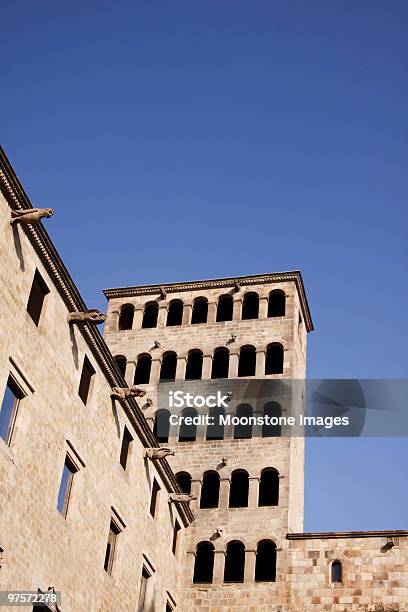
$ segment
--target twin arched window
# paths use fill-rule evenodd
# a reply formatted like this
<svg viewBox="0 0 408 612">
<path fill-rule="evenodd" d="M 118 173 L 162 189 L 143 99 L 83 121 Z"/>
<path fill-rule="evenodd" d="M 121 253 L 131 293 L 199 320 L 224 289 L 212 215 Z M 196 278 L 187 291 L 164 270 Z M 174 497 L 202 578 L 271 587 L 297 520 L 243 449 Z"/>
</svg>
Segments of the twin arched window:
<svg viewBox="0 0 408 612">
<path fill-rule="evenodd" d="M 279 374 L 283 373 L 284 357 L 284 350 L 282 344 L 278 343 L 270 343 L 267 348 L 265 362 L 265 374 Z"/>
<path fill-rule="evenodd" d="M 203 541 L 197 544 L 194 568 L 193 583 L 212 583 L 213 577 L 214 555 L 214 545 L 210 542 Z"/>
<path fill-rule="evenodd" d="M 157 302 L 149 302 L 145 304 L 142 322 L 142 328 L 156 328 L 157 324 L 158 313 L 159 307 Z"/>
<path fill-rule="evenodd" d="M 212 471 L 208 471 L 204 473 L 201 490 L 200 504 L 200 508 L 218 508 L 219 499 L 220 477 L 219 472 Z"/>
<path fill-rule="evenodd" d="M 240 348 L 238 371 L 238 377 L 255 376 L 256 368 L 256 350 L 254 346 L 250 345 L 245 345 Z"/>
<path fill-rule="evenodd" d="M 174 381 L 176 376 L 177 360 L 177 353 L 170 351 L 165 353 L 164 353 L 161 364 L 160 375 L 160 381 Z"/>
<path fill-rule="evenodd" d="M 249 292 L 244 295 L 242 307 L 242 320 L 257 319 L 259 314 L 259 297 L 257 293 L 253 292 Z"/>
<path fill-rule="evenodd" d="M 212 364 L 211 379 L 228 378 L 229 364 L 229 356 L 230 358 L 229 350 L 225 347 L 220 347 L 215 349 L 213 356 Z"/>
<path fill-rule="evenodd" d="M 138 356 L 136 366 L 134 378 L 134 384 L 149 384 L 150 378 L 152 358 L 150 354 L 142 354 Z"/>
<path fill-rule="evenodd" d="M 119 325 L 118 323 L 119 330 L 131 330 L 133 325 L 134 311 L 134 306 L 131 304 L 126 304 L 121 307 L 119 317 Z"/>
<path fill-rule="evenodd" d="M 280 290 L 274 290 L 269 294 L 268 305 L 268 317 L 278 317 L 285 316 L 285 303 L 286 299 L 284 291 Z"/>
<path fill-rule="evenodd" d="M 194 380 L 201 379 L 202 375 L 203 357 L 203 352 L 197 349 L 194 349 L 188 352 L 186 371 L 185 380 Z"/>
<path fill-rule="evenodd" d="M 127 360 L 125 356 L 119 355 L 118 355 L 114 357 L 116 363 L 119 369 L 123 376 L 125 376 L 127 364 Z"/>
<path fill-rule="evenodd" d="M 177 483 L 178 481 L 179 486 L 183 493 L 190 494 L 191 492 L 191 480 L 192 482 L 191 475 L 187 472 L 178 472 L 176 475 Z"/>
<path fill-rule="evenodd" d="M 169 439 L 170 427 L 170 411 L 166 409 L 160 409 L 156 411 L 153 431 L 159 443 L 167 443 Z"/>
<path fill-rule="evenodd" d="M 231 508 L 248 507 L 249 482 L 249 476 L 247 471 L 241 469 L 237 469 L 232 472 L 231 477 L 231 481 L 229 499 L 229 507 Z"/>
<path fill-rule="evenodd" d="M 245 561 L 245 547 L 243 543 L 239 541 L 232 541 L 227 544 L 224 569 L 224 582 L 229 583 L 238 583 L 244 581 Z"/>
<path fill-rule="evenodd" d="M 206 323 L 208 314 L 208 302 L 207 298 L 203 297 L 199 297 L 194 300 L 191 321 L 191 323 L 194 324 Z"/>
<path fill-rule="evenodd" d="M 178 326 L 182 324 L 183 312 L 183 302 L 180 300 L 172 300 L 169 304 L 166 325 L 169 326 Z"/>
<path fill-rule="evenodd" d="M 217 311 L 216 320 L 218 322 L 231 321 L 233 317 L 233 298 L 231 294 L 221 295 L 218 301 L 217 307 Z"/>
<path fill-rule="evenodd" d="M 184 418 L 180 425 L 179 431 L 179 435 L 178 442 L 190 442 L 196 440 L 197 430 L 197 425 L 192 421 L 198 414 L 196 408 L 185 408 L 181 413 Z M 190 418 L 190 420 L 186 419 Z"/>
</svg>

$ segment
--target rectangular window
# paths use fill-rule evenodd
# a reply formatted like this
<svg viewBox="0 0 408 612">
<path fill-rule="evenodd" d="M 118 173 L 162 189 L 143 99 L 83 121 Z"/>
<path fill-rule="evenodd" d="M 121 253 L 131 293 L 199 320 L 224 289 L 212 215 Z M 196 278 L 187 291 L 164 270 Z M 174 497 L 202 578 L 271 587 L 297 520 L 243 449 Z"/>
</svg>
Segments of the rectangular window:
<svg viewBox="0 0 408 612">
<path fill-rule="evenodd" d="M 129 454 L 130 445 L 133 440 L 133 439 L 129 431 L 128 430 L 126 426 L 124 429 L 120 457 L 120 463 L 124 470 L 126 470 L 127 463 Z"/>
<path fill-rule="evenodd" d="M 108 540 L 106 550 L 104 566 L 105 571 L 110 575 L 112 574 L 113 562 L 114 562 L 115 552 L 117 542 L 117 538 L 120 532 L 120 530 L 113 520 L 111 520 L 110 525 Z"/>
<path fill-rule="evenodd" d="M 61 480 L 58 498 L 57 506 L 58 510 L 65 518 L 67 514 L 70 496 L 74 474 L 78 471 L 70 459 L 67 454 L 65 461 Z"/>
<path fill-rule="evenodd" d="M 95 371 L 87 356 L 85 356 L 82 371 L 78 393 L 84 404 L 88 403 L 87 402 L 90 386 L 92 378 L 95 373 Z"/>
<path fill-rule="evenodd" d="M 0 410 L 0 437 L 9 445 L 11 441 L 12 434 L 15 421 L 20 400 L 24 397 L 24 395 L 11 376 L 9 376 L 6 388 Z"/>
<path fill-rule="evenodd" d="M 38 271 L 36 270 L 33 281 L 31 289 L 27 306 L 27 310 L 29 314 L 36 326 L 38 326 L 45 297 L 50 291 L 47 286 L 45 282 Z"/>
<path fill-rule="evenodd" d="M 178 534 L 181 528 L 180 525 L 176 519 L 174 527 L 173 536 L 172 551 L 174 555 L 176 555 L 178 539 Z"/>
<path fill-rule="evenodd" d="M 173 609 L 170 603 L 168 602 L 167 601 L 166 608 L 166 612 L 173 612 Z"/>
<path fill-rule="evenodd" d="M 150 513 L 152 517 L 155 517 L 157 505 L 158 496 L 160 489 L 158 482 L 154 479 L 152 488 L 151 497 L 150 509 Z"/>
<path fill-rule="evenodd" d="M 143 567 L 141 581 L 138 608 L 138 612 L 144 612 L 145 608 L 147 593 L 148 581 L 151 575 L 145 567 Z"/>
</svg>

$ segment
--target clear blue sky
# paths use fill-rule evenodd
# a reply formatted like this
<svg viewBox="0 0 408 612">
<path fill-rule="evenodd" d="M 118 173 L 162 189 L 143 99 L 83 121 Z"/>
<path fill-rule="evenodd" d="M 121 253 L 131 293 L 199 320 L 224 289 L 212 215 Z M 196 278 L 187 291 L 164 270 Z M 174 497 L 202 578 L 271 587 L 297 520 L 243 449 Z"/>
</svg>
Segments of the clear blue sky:
<svg viewBox="0 0 408 612">
<path fill-rule="evenodd" d="M 105 306 L 101 289 L 114 286 L 296 269 L 302 270 L 317 331 L 309 336 L 309 377 L 407 377 L 407 214 L 408 3 L 404 1 L 250 1 L 228 0 L 69 2 L 2 0 L 2 143 L 35 206 L 54 207 L 57 213 L 46 225 L 89 306 Z M 407 441 L 403 439 L 312 440 L 307 443 L 306 530 L 408 528 Z"/>
</svg>

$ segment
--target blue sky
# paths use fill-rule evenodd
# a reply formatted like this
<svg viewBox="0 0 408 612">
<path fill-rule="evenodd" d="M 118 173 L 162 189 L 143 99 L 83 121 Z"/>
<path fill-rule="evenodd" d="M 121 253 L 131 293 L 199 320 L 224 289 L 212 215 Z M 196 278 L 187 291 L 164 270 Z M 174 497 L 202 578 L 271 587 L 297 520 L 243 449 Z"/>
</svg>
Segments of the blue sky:
<svg viewBox="0 0 408 612">
<path fill-rule="evenodd" d="M 88 304 L 104 307 L 103 287 L 301 269 L 317 331 L 309 335 L 309 377 L 407 378 L 407 174 L 408 43 L 408 3 L 401 1 L 235 1 L 67 2 L 4 0 L 2 4 L 2 143 L 35 206 L 54 207 L 57 213 L 46 225 Z M 408 528 L 405 509 L 408 499 L 406 483 L 407 439 L 308 440 L 306 464 L 306 530 L 326 530 Z"/>
</svg>

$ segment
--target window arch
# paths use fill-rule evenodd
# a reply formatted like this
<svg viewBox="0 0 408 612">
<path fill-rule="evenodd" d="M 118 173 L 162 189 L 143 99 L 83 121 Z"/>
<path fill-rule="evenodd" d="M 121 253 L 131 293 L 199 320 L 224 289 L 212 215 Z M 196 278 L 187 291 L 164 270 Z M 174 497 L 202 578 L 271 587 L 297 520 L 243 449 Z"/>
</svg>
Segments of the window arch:
<svg viewBox="0 0 408 612">
<path fill-rule="evenodd" d="M 257 293 L 253 292 L 249 292 L 244 295 L 242 310 L 242 320 L 253 319 L 257 319 L 259 314 L 259 297 Z"/>
<path fill-rule="evenodd" d="M 192 422 L 188 422 L 186 423 L 184 419 L 181 423 L 179 431 L 179 442 L 194 441 L 196 440 L 197 429 L 197 425 Z M 196 409 L 192 408 L 185 408 L 181 414 L 184 417 L 190 417 L 192 418 L 197 417 L 198 414 Z"/>
<path fill-rule="evenodd" d="M 180 300 L 175 299 L 175 300 L 170 301 L 168 309 L 167 317 L 166 326 L 178 326 L 182 324 L 183 312 L 183 302 Z"/>
<path fill-rule="evenodd" d="M 215 348 L 212 363 L 211 379 L 228 378 L 229 364 L 229 352 L 228 348 L 224 347 Z"/>
<path fill-rule="evenodd" d="M 246 345 L 240 348 L 238 371 L 238 377 L 255 376 L 256 368 L 256 350 L 254 346 L 250 345 Z"/>
<path fill-rule="evenodd" d="M 209 412 L 210 422 L 207 426 L 206 433 L 206 440 L 224 440 L 224 426 L 220 418 L 225 415 L 225 409 L 218 407 L 214 408 L 210 408 Z"/>
<path fill-rule="evenodd" d="M 224 569 L 224 582 L 228 583 L 242 582 L 244 581 L 245 561 L 245 545 L 240 541 L 230 541 L 227 546 Z"/>
<path fill-rule="evenodd" d="M 116 355 L 114 358 L 115 361 L 119 369 L 123 376 L 125 376 L 126 368 L 127 364 L 127 360 L 125 356 L 121 355 Z"/>
<path fill-rule="evenodd" d="M 119 317 L 119 321 L 118 326 L 119 330 L 131 330 L 133 325 L 134 311 L 134 306 L 131 304 L 126 304 L 121 307 Z"/>
<path fill-rule="evenodd" d="M 142 328 L 156 328 L 157 324 L 158 313 L 159 307 L 157 302 L 149 302 L 145 304 L 143 317 L 142 324 Z"/>
<path fill-rule="evenodd" d="M 238 417 L 239 421 L 234 427 L 234 439 L 247 439 L 252 438 L 252 425 L 250 419 L 253 415 L 253 411 L 252 407 L 248 404 L 240 404 L 236 410 L 235 416 Z"/>
<path fill-rule="evenodd" d="M 213 577 L 214 555 L 214 547 L 211 542 L 203 541 L 197 544 L 194 567 L 193 583 L 212 583 Z"/>
<path fill-rule="evenodd" d="M 135 372 L 134 379 L 134 384 L 148 384 L 150 380 L 151 366 L 152 359 L 151 355 L 147 354 L 143 354 L 138 356 Z"/>
<path fill-rule="evenodd" d="M 255 582 L 268 581 L 276 581 L 276 546 L 274 542 L 270 540 L 263 540 L 258 543 L 256 555 L 255 576 Z"/>
<path fill-rule="evenodd" d="M 279 374 L 283 373 L 284 357 L 284 349 L 281 343 L 273 343 L 268 345 L 266 353 L 265 368 L 265 374 Z"/>
<path fill-rule="evenodd" d="M 259 489 L 258 506 L 278 506 L 279 502 L 279 474 L 277 470 L 273 468 L 266 468 L 262 470 L 259 485 Z"/>
<path fill-rule="evenodd" d="M 247 471 L 241 469 L 237 469 L 232 472 L 231 477 L 231 481 L 229 499 L 229 508 L 248 507 L 249 480 L 249 476 Z"/>
<path fill-rule="evenodd" d="M 219 473 L 214 471 L 206 471 L 203 476 L 201 491 L 200 502 L 200 509 L 216 508 L 218 507 L 219 499 L 220 477 Z"/>
<path fill-rule="evenodd" d="M 233 297 L 229 293 L 224 295 L 220 296 L 218 301 L 217 310 L 216 321 L 219 322 L 227 321 L 231 321 L 233 317 Z"/>
<path fill-rule="evenodd" d="M 338 560 L 334 560 L 331 565 L 331 582 L 334 583 L 341 583 L 342 581 L 342 563 Z"/>
<path fill-rule="evenodd" d="M 203 297 L 197 297 L 194 301 L 193 306 L 191 322 L 193 324 L 207 323 L 208 309 L 208 302 L 207 298 Z"/>
<path fill-rule="evenodd" d="M 280 290 L 274 290 L 270 292 L 268 302 L 268 317 L 280 317 L 285 316 L 285 305 L 286 297 L 284 291 Z"/>
<path fill-rule="evenodd" d="M 177 360 L 177 353 L 170 351 L 163 354 L 161 365 L 160 374 L 160 378 L 159 376 L 160 381 L 174 381 L 176 376 Z"/>
<path fill-rule="evenodd" d="M 170 427 L 170 411 L 166 409 L 158 409 L 155 414 L 154 428 L 153 431 L 159 443 L 167 443 L 169 439 Z"/>
<path fill-rule="evenodd" d="M 192 480 L 191 475 L 187 472 L 181 471 L 183 472 L 178 472 L 175 476 L 180 488 L 184 494 L 190 494 L 191 492 L 191 486 Z"/>
<path fill-rule="evenodd" d="M 281 429 L 281 425 L 279 421 L 276 420 L 282 418 L 282 410 L 281 405 L 277 402 L 272 401 L 265 404 L 263 408 L 263 416 L 274 420 L 269 423 L 265 422 L 262 426 L 262 437 L 280 437 L 282 434 Z"/>
<path fill-rule="evenodd" d="M 203 352 L 197 349 L 192 349 L 194 350 L 189 351 L 187 361 L 185 380 L 194 380 L 201 379 L 202 375 L 203 357 Z"/>
</svg>

